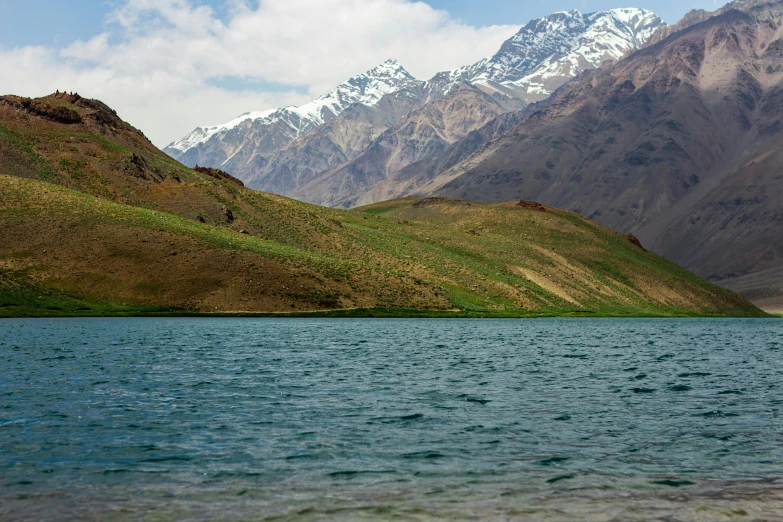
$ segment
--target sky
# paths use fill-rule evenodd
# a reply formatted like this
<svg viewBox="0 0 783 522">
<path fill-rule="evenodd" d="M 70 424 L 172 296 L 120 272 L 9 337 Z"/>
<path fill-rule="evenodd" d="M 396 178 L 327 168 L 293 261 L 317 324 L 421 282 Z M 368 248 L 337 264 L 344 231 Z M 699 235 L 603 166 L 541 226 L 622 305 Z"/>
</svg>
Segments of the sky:
<svg viewBox="0 0 783 522">
<path fill-rule="evenodd" d="M 658 13 L 667 23 L 674 23 L 691 8 L 713 10 L 723 5 L 716 0 L 549 0 L 545 2 L 519 0 L 7 0 L 0 0 L 0 93 L 37 97 L 59 90 L 76 91 L 83 96 L 104 101 L 161 147 L 187 134 L 197 126 L 223 123 L 245 112 L 306 103 L 350 77 L 394 57 L 415 76 L 425 80 L 437 72 L 466 65 L 491 55 L 526 22 L 555 12 L 574 9 L 590 12 L 619 7 L 642 7 Z"/>
</svg>

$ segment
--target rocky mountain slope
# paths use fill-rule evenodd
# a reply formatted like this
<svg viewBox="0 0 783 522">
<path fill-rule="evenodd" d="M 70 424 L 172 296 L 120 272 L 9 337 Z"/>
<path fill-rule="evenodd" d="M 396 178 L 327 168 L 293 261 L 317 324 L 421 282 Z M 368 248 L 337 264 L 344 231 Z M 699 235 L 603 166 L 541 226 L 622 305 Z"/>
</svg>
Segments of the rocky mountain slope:
<svg viewBox="0 0 783 522">
<path fill-rule="evenodd" d="M 764 281 L 779 281 L 783 241 L 783 204 L 780 145 L 783 105 L 783 6 L 780 2 L 746 1 L 732 4 L 702 22 L 691 24 L 613 66 L 589 74 L 496 142 L 422 188 L 420 193 L 498 201 L 516 198 L 531 199 L 577 211 L 615 229 L 639 236 L 645 245 L 699 273 L 729 287 L 742 288 L 750 297 L 763 292 L 766 299 L 783 299 L 783 290 L 774 290 Z"/>
<path fill-rule="evenodd" d="M 376 104 L 371 106 L 359 103 L 352 105 L 335 118 L 284 147 L 266 154 L 255 154 L 245 165 L 237 166 L 233 160 L 228 168 L 245 173 L 244 178 L 249 186 L 278 194 L 288 194 L 324 173 L 354 160 L 379 136 L 415 108 L 420 107 L 420 89 L 407 89 L 386 95 Z"/>
<path fill-rule="evenodd" d="M 422 188 L 439 175 L 468 158 L 522 122 L 529 116 L 547 105 L 549 99 L 527 105 L 522 110 L 502 113 L 489 120 L 498 107 L 487 102 L 486 95 L 482 96 L 480 89 L 463 84 L 459 98 L 474 98 L 481 101 L 470 105 L 483 108 L 485 117 L 481 119 L 475 118 L 471 120 L 477 123 L 488 120 L 485 124 L 474 129 L 464 128 L 461 136 L 453 136 L 454 140 L 437 147 L 423 147 L 418 139 L 407 140 L 404 122 L 385 133 L 357 159 L 321 176 L 316 180 L 290 194 L 294 198 L 344 208 L 349 208 L 391 198 L 420 193 Z M 371 154 L 390 146 L 395 149 L 424 149 L 425 154 L 399 165 L 384 163 L 389 154 Z M 446 96 L 445 101 L 433 102 L 427 105 L 447 105 L 451 94 Z M 450 119 L 458 117 L 460 111 L 447 110 Z M 331 193 L 347 194 L 336 200 L 332 198 Z M 572 79 L 559 89 L 563 89 L 578 79 Z M 340 180 L 345 180 L 341 186 L 335 183 Z"/>
<path fill-rule="evenodd" d="M 400 200 L 352 211 L 329 209 L 247 189 L 223 171 L 204 169 L 193 170 L 170 159 L 101 102 L 60 94 L 34 100 L 7 95 L 0 100 L 0 315 L 83 315 L 173 312 L 305 312 L 336 309 L 346 314 L 453 315 L 760 315 L 759 310 L 735 294 L 719 288 L 642 248 L 638 242 L 572 213 L 530 203 L 490 205 L 459 200 Z"/>
<path fill-rule="evenodd" d="M 293 140 L 310 132 L 332 120 L 352 105 L 359 103 L 369 106 L 378 105 L 385 95 L 403 90 L 420 88 L 422 83 L 414 78 L 395 60 L 389 60 L 363 74 L 353 77 L 311 103 L 298 107 L 286 107 L 265 111 L 247 113 L 222 125 L 207 127 L 199 127 L 183 138 L 169 145 L 163 151 L 189 166 L 197 164 L 236 171 L 240 177 L 247 179 L 252 170 L 245 166 L 257 155 L 263 155 L 282 148 Z"/>
<path fill-rule="evenodd" d="M 294 198 L 328 206 L 356 206 L 396 198 L 408 192 L 406 179 L 398 173 L 410 165 L 440 155 L 451 145 L 505 112 L 504 108 L 492 98 L 478 89 L 464 83 L 441 98 L 413 111 L 396 125 L 379 136 L 355 159 L 297 188 L 288 194 Z"/>
<path fill-rule="evenodd" d="M 440 73 L 427 82 L 417 81 L 395 60 L 389 60 L 380 66 L 352 79 L 318 100 L 303 107 L 247 114 L 224 125 L 199 128 L 164 150 L 190 167 L 197 164 L 220 168 L 232 173 L 254 188 L 325 203 L 342 204 L 346 197 L 354 197 L 354 201 L 375 201 L 370 192 L 362 196 L 348 193 L 351 186 L 364 193 L 378 180 L 379 169 L 375 168 L 366 180 L 357 182 L 356 175 L 342 183 L 335 181 L 336 169 L 357 159 L 386 130 L 396 125 L 402 117 L 428 103 L 435 103 L 450 92 L 467 83 L 492 96 L 505 112 L 517 111 L 532 101 L 544 99 L 563 83 L 583 72 L 617 60 L 628 52 L 641 46 L 663 22 L 654 13 L 640 9 L 616 9 L 585 15 L 577 11 L 556 14 L 531 22 L 506 42 L 494 56 L 457 70 Z M 468 132 L 476 130 L 486 122 L 485 116 L 454 114 L 451 118 L 477 122 Z M 406 146 L 438 154 L 442 147 L 428 147 L 412 142 Z M 331 187 L 341 187 L 338 193 L 318 193 Z M 344 173 L 356 173 L 356 168 L 347 166 Z M 312 180 L 328 173 L 322 182 Z"/>
</svg>

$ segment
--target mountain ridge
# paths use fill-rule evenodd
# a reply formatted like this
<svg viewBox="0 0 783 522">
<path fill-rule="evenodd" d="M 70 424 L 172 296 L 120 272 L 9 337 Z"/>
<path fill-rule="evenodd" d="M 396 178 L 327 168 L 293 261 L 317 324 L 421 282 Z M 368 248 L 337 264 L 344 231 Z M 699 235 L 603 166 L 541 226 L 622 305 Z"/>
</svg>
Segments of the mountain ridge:
<svg viewBox="0 0 783 522">
<path fill-rule="evenodd" d="M 444 96 L 464 83 L 472 84 L 491 96 L 508 112 L 519 110 L 530 102 L 542 99 L 568 80 L 581 72 L 621 58 L 627 52 L 640 46 L 663 21 L 653 13 L 642 9 L 626 8 L 583 14 L 577 11 L 557 13 L 529 23 L 503 44 L 497 53 L 472 65 L 437 74 L 428 81 L 415 80 L 396 60 L 389 60 L 364 74 L 356 76 L 315 101 L 300 108 L 287 108 L 246 114 L 223 125 L 198 128 L 183 139 L 169 145 L 164 151 L 188 165 L 199 164 L 223 169 L 242 179 L 252 187 L 264 190 L 282 190 L 285 195 L 299 188 L 281 179 L 282 171 L 289 169 L 295 182 L 303 172 L 307 182 L 312 175 L 309 170 L 314 164 L 309 156 L 304 159 L 310 166 L 298 166 L 293 156 L 283 150 L 291 147 L 312 150 L 314 157 L 331 154 L 331 159 L 325 163 L 324 173 L 336 167 L 334 160 L 341 155 L 313 150 L 312 145 L 297 144 L 316 129 L 338 117 L 353 104 L 361 103 L 382 111 L 380 100 L 395 93 L 408 97 L 407 111 L 415 110 Z M 360 87 L 376 81 L 375 95 L 366 97 Z M 318 111 L 327 106 L 329 110 L 324 118 Z M 396 123 L 394 118 L 387 119 L 390 127 Z M 344 163 L 355 158 L 346 155 Z"/>
<path fill-rule="evenodd" d="M 202 134 L 191 138 L 187 136 L 181 140 L 173 142 L 167 147 L 183 152 L 200 142 L 223 130 L 229 130 L 248 120 L 282 119 L 282 115 L 288 112 L 298 115 L 301 119 L 308 119 L 315 123 L 324 123 L 331 120 L 346 108 L 355 103 L 362 103 L 366 105 L 374 105 L 386 94 L 400 90 L 399 85 L 406 87 L 417 80 L 394 59 L 388 59 L 365 73 L 352 77 L 328 93 L 309 103 L 298 107 L 288 106 L 269 110 L 246 113 L 224 124 L 211 127 L 199 127 L 194 132 L 201 130 Z M 298 133 L 303 129 L 296 129 Z"/>
<path fill-rule="evenodd" d="M 527 103 L 544 99 L 563 83 L 563 78 L 571 78 L 586 70 L 600 67 L 604 62 L 620 60 L 629 50 L 641 47 L 657 28 L 664 25 L 663 21 L 651 11 L 635 8 L 619 8 L 584 14 L 577 10 L 558 12 L 530 22 L 504 43 L 495 55 L 468 66 L 436 75 L 429 83 L 438 85 L 446 79 L 446 91 L 454 82 L 465 82 L 474 84 L 489 91 L 523 99 Z"/>
</svg>

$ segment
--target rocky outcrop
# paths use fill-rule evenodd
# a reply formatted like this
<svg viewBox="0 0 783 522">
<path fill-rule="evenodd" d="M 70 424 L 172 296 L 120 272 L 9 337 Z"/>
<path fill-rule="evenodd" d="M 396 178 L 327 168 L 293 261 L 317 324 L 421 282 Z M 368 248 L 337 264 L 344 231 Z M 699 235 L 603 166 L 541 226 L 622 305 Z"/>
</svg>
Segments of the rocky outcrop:
<svg viewBox="0 0 783 522">
<path fill-rule="evenodd" d="M 81 123 L 82 119 L 78 112 L 66 107 L 52 105 L 42 100 L 35 100 L 24 97 L 21 101 L 21 106 L 28 112 L 48 119 L 59 123 L 70 124 Z"/>
<path fill-rule="evenodd" d="M 223 171 L 219 169 L 201 167 L 197 165 L 192 169 L 198 173 L 205 174 L 219 180 L 237 185 L 244 188 L 244 183 L 240 180 Z"/>
<path fill-rule="evenodd" d="M 639 248 L 644 251 L 646 251 L 642 245 L 639 239 L 635 236 L 632 234 L 629 233 L 625 234 L 626 239 Z"/>
<path fill-rule="evenodd" d="M 516 206 L 540 212 L 545 212 L 547 211 L 545 206 L 537 202 L 533 201 L 524 200 L 520 200 L 516 205 Z"/>
<path fill-rule="evenodd" d="M 167 175 L 159 169 L 150 164 L 147 160 L 133 152 L 132 154 L 115 163 L 116 169 L 127 175 L 147 181 L 162 182 Z"/>
</svg>

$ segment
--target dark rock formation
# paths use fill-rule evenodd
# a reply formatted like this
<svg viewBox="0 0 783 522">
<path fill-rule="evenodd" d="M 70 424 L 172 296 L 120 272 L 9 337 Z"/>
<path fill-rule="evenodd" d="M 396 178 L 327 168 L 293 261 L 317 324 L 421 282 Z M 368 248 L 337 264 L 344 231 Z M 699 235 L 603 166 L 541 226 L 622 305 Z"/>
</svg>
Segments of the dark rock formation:
<svg viewBox="0 0 783 522">
<path fill-rule="evenodd" d="M 83 121 L 81 115 L 76 111 L 68 107 L 48 103 L 45 99 L 33 99 L 20 97 L 2 96 L 1 100 L 32 115 L 44 118 L 58 123 L 69 124 L 77 124 Z"/>
<path fill-rule="evenodd" d="M 242 181 L 219 169 L 202 167 L 197 165 L 192 169 L 199 173 L 204 174 L 224 182 L 231 183 L 239 186 L 244 187 L 244 183 Z"/>
<path fill-rule="evenodd" d="M 148 181 L 159 182 L 163 181 L 166 176 L 161 170 L 153 166 L 145 159 L 141 156 L 133 152 L 131 155 L 123 159 L 118 166 L 118 169 L 128 175 Z"/>
<path fill-rule="evenodd" d="M 628 233 L 624 235 L 629 241 L 641 249 L 641 250 L 646 251 L 642 245 L 639 239 L 635 236 L 632 234 Z"/>
<path fill-rule="evenodd" d="M 546 207 L 543 205 L 537 202 L 525 200 L 520 200 L 516 205 L 516 206 L 541 212 L 547 212 Z"/>
<path fill-rule="evenodd" d="M 221 212 L 225 219 L 227 223 L 231 223 L 233 222 L 235 218 L 233 213 L 231 209 L 224 205 L 224 206 L 221 207 Z"/>
</svg>

